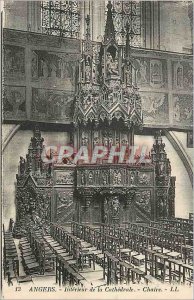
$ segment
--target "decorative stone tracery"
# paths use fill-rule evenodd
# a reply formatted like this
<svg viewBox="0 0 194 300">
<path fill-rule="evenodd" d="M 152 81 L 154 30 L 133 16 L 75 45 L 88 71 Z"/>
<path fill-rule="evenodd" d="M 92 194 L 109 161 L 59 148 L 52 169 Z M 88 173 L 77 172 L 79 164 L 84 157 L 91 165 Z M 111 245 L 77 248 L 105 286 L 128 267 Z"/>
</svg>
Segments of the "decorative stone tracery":
<svg viewBox="0 0 194 300">
<path fill-rule="evenodd" d="M 86 18 L 86 23 L 87 27 L 86 32 L 86 40 L 83 44 L 83 53 L 79 71 L 80 77 L 79 81 L 80 81 L 78 92 L 76 98 L 76 103 L 74 115 L 74 121 L 75 125 L 79 123 L 85 125 L 89 122 L 94 122 L 97 127 L 100 122 L 108 121 L 109 126 L 114 119 L 118 121 L 122 119 L 126 127 L 130 128 L 133 126 L 141 127 L 142 125 L 141 98 L 137 91 L 136 80 L 136 70 L 130 57 L 129 40 L 129 25 L 126 26 L 126 48 L 124 52 L 122 50 L 115 40 L 113 20 L 112 19 L 112 6 L 109 1 L 108 8 L 104 40 L 98 53 L 93 55 L 92 43 L 90 38 L 89 21 L 89 17 Z M 97 66 L 98 72 L 99 74 L 98 81 L 95 75 L 95 82 L 91 76 L 94 72 L 93 66 Z"/>
</svg>

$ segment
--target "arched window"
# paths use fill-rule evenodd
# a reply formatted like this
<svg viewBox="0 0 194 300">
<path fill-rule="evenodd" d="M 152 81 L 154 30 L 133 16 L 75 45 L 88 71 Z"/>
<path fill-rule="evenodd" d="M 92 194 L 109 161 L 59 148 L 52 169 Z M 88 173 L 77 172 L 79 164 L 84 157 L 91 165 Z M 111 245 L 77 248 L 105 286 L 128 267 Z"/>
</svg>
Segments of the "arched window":
<svg viewBox="0 0 194 300">
<path fill-rule="evenodd" d="M 142 36 L 141 32 L 142 26 L 142 12 L 141 1 L 131 1 L 127 0 L 129 1 L 111 1 L 112 5 L 113 5 L 112 12 L 116 39 L 118 44 L 125 44 L 126 35 L 125 30 L 126 32 L 126 24 L 128 21 L 128 23 L 130 27 L 131 45 L 134 46 L 138 47 L 142 46 Z M 105 1 L 106 7 L 108 2 L 109 1 Z"/>
<path fill-rule="evenodd" d="M 44 1 L 41 3 L 42 17 L 42 32 L 48 34 L 68 37 L 79 38 L 80 26 L 80 18 L 79 5 L 79 1 Z"/>
</svg>

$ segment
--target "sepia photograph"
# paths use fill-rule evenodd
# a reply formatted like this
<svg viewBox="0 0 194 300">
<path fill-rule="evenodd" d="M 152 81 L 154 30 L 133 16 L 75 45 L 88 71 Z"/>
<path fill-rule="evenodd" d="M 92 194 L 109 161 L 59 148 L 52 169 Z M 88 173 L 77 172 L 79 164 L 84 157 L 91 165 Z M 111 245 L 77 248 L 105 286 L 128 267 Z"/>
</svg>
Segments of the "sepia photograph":
<svg viewBox="0 0 194 300">
<path fill-rule="evenodd" d="M 132 1 L 128 0 L 28 1 L 5 0 L 0 2 L 1 12 L 1 155 L 2 159 L 1 178 L 1 211 L 2 215 L 1 230 L 1 289 L 2 299 L 143 299 L 193 299 L 193 90 L 193 1 Z"/>
</svg>

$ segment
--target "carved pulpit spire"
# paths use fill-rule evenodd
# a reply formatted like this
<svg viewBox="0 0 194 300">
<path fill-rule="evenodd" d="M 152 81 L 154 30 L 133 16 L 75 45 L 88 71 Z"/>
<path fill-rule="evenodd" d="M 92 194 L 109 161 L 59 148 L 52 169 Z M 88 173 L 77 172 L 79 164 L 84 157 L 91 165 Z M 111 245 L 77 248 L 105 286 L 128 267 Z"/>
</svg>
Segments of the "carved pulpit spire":
<svg viewBox="0 0 194 300">
<path fill-rule="evenodd" d="M 131 42 L 133 38 L 134 34 L 131 28 L 131 31 L 130 28 L 128 21 L 126 24 L 126 36 L 125 53 L 123 58 L 123 62 L 124 62 L 122 71 L 123 73 L 123 79 L 125 86 L 126 87 L 137 91 L 138 90 L 137 83 L 137 79 L 136 81 L 137 75 L 137 70 L 135 66 L 131 51 Z"/>
<path fill-rule="evenodd" d="M 95 43 L 91 43 L 90 32 L 90 19 L 87 15 L 86 22 L 86 29 L 85 40 L 83 44 L 82 58 L 80 62 L 80 77 L 78 91 L 76 98 L 76 102 L 74 114 L 74 123 L 76 127 L 80 123 L 83 127 L 89 124 L 95 124 L 96 128 L 102 122 L 107 122 L 109 126 L 116 122 L 123 122 L 124 126 L 128 128 L 135 127 L 142 129 L 142 121 L 141 98 L 134 87 L 132 79 L 133 75 L 136 77 L 135 70 L 130 59 L 129 42 L 130 36 L 129 29 L 129 25 L 127 25 L 127 38 L 126 52 L 129 59 L 127 60 L 123 53 L 124 52 L 121 46 L 119 46 L 115 38 L 115 32 L 112 13 L 112 5 L 110 0 L 107 6 L 108 7 L 104 39 L 96 56 L 95 47 Z M 90 55 L 90 49 L 92 50 Z"/>
<path fill-rule="evenodd" d="M 90 26 L 90 18 L 88 14 L 86 18 L 85 17 L 86 25 L 85 40 L 84 54 L 87 55 L 92 55 L 92 45 L 91 41 Z"/>
<path fill-rule="evenodd" d="M 111 39 L 115 40 L 115 30 L 113 21 L 112 12 L 112 6 L 111 1 L 108 1 L 107 8 L 108 9 L 107 13 L 107 17 L 105 29 L 104 41 L 105 43 L 111 40 Z"/>
<path fill-rule="evenodd" d="M 161 131 L 157 131 L 155 134 L 155 141 L 151 152 L 152 156 L 152 162 L 155 163 L 156 169 L 156 176 L 160 176 L 161 177 L 166 176 L 169 163 L 169 161 L 167 158 L 166 152 L 165 149 L 165 145 L 162 140 Z"/>
<path fill-rule="evenodd" d="M 87 24 L 86 31 L 86 39 L 90 39 L 90 18 L 88 14 L 85 20 L 86 20 L 86 26 Z"/>
<path fill-rule="evenodd" d="M 43 144 L 44 139 L 41 137 L 41 133 L 39 128 L 38 125 L 35 125 L 33 132 L 33 137 L 31 139 L 33 149 L 36 149 L 38 145 L 39 146 L 41 147 L 42 150 Z"/>
<path fill-rule="evenodd" d="M 128 59 L 129 59 L 130 55 L 130 45 L 129 30 L 129 24 L 127 21 L 126 26 L 126 38 L 125 53 L 125 58 Z"/>
<path fill-rule="evenodd" d="M 162 218 L 168 218 L 174 215 L 174 203 L 175 187 L 174 183 L 175 181 L 175 177 L 171 177 L 171 165 L 170 161 L 167 157 L 167 155 L 165 149 L 165 144 L 162 139 L 161 130 L 157 131 L 156 132 L 154 138 L 155 139 L 151 153 L 152 162 L 155 166 L 155 171 L 156 193 L 156 198 L 158 210 L 157 211 L 157 217 Z M 171 191 L 170 195 L 169 191 Z"/>
</svg>

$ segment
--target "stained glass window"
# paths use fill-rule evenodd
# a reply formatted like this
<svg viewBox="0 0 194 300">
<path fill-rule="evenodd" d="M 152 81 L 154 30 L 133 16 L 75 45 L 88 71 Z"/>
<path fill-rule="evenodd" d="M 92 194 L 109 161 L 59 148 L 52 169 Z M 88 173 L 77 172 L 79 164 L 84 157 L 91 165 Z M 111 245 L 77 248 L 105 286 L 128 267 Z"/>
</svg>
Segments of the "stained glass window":
<svg viewBox="0 0 194 300">
<path fill-rule="evenodd" d="M 78 38 L 80 29 L 79 24 L 80 22 L 79 1 L 44 1 L 41 3 L 42 13 L 42 29 L 43 33 L 60 36 L 71 37 Z"/>
<path fill-rule="evenodd" d="M 142 43 L 141 34 L 141 1 L 111 1 L 112 5 L 113 5 L 112 10 L 113 19 L 115 30 L 115 34 L 117 42 L 119 45 L 125 44 L 125 40 L 126 24 L 128 21 L 131 40 L 131 45 L 133 46 L 140 47 Z M 108 2 L 109 1 L 106 1 L 106 7 Z"/>
</svg>

